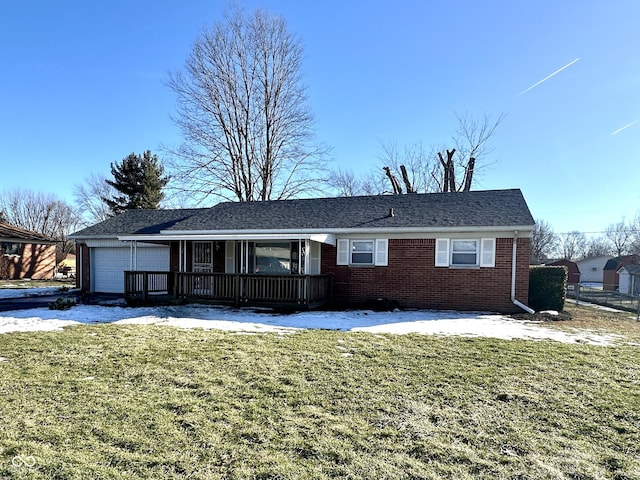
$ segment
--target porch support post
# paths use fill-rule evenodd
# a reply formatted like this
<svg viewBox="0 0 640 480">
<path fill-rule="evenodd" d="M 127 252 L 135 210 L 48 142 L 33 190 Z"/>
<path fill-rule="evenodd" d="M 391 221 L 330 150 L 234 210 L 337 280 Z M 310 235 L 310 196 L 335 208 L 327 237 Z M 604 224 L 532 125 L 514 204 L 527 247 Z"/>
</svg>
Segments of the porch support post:
<svg viewBox="0 0 640 480">
<path fill-rule="evenodd" d="M 304 260 L 305 270 L 304 268 L 304 273 L 308 275 L 311 270 L 310 265 L 310 250 L 311 252 L 310 240 L 306 239 L 304 241 L 305 248 L 304 249 L 305 253 Z"/>
<path fill-rule="evenodd" d="M 299 273 L 302 274 L 306 274 L 306 268 L 307 270 L 306 261 L 303 265 L 303 261 L 302 251 L 303 243 L 302 239 L 298 239 L 298 257 Z M 299 268 L 303 266 L 304 264 L 304 268 Z"/>
</svg>

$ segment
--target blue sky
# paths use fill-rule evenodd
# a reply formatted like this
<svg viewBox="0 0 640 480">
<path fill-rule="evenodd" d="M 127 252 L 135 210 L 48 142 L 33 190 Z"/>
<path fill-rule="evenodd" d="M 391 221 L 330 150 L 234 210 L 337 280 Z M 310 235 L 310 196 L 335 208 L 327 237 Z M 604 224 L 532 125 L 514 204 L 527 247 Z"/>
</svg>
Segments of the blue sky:
<svg viewBox="0 0 640 480">
<path fill-rule="evenodd" d="M 624 217 L 631 219 L 640 209 L 639 154 L 640 113 L 639 1 L 635 0 L 582 0 L 521 2 L 489 0 L 320 1 L 250 0 L 241 3 L 248 10 L 263 8 L 286 17 L 290 30 L 301 38 L 305 51 L 304 74 L 319 140 L 332 147 L 333 165 L 365 173 L 377 166 L 381 141 L 446 146 L 457 124 L 455 114 L 506 116 L 492 140 L 491 165 L 477 181 L 476 189 L 522 188 L 534 216 L 548 221 L 557 233 L 571 231 L 598 232 Z M 73 188 L 92 173 L 109 174 L 109 165 L 132 153 L 179 143 L 181 135 L 169 117 L 175 112 L 175 97 L 165 84 L 169 72 L 181 68 L 200 30 L 220 19 L 228 2 L 196 0 L 184 1 L 51 1 L 34 0 L 27 2 L 3 2 L 0 23 L 0 149 L 1 161 L 0 190 L 19 187 L 56 194 L 71 203 Z"/>
</svg>

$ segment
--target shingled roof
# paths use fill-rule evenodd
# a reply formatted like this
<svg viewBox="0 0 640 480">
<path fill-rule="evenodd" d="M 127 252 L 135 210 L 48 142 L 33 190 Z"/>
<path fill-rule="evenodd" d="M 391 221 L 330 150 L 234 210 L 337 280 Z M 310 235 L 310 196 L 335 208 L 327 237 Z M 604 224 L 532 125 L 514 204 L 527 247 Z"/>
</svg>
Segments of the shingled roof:
<svg viewBox="0 0 640 480">
<path fill-rule="evenodd" d="M 520 190 L 498 190 L 446 193 L 365 196 L 287 200 L 263 202 L 228 202 L 219 204 L 207 210 L 176 223 L 165 230 L 174 231 L 282 230 L 332 229 L 463 227 L 488 226 L 516 226 L 533 225 L 534 221 Z"/>
<path fill-rule="evenodd" d="M 128 210 L 121 214 L 108 219 L 79 231 L 70 236 L 73 238 L 106 237 L 121 235 L 152 234 L 158 234 L 163 230 L 196 214 L 205 211 L 209 209 L 178 209 L 166 210 L 158 209 L 154 210 L 148 209 L 137 209 L 133 210 Z"/>
<path fill-rule="evenodd" d="M 23 241 L 31 243 L 55 243 L 55 240 L 45 235 L 18 227 L 4 222 L 0 222 L 0 239 L 4 239 L 16 241 Z"/>
<path fill-rule="evenodd" d="M 224 202 L 207 209 L 169 210 L 132 210 L 76 233 L 74 237 L 157 234 L 163 231 L 170 233 L 244 231 L 271 231 L 367 229 L 413 229 L 483 227 L 533 227 L 535 222 L 519 189 L 504 190 L 419 194 L 365 196 L 286 200 L 259 202 Z"/>
</svg>

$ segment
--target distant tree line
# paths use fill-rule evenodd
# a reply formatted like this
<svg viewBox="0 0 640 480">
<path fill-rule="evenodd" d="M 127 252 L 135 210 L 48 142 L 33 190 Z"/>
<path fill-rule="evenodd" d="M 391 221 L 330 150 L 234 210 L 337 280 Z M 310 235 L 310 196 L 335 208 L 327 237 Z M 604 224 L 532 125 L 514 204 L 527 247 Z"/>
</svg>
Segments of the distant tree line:
<svg viewBox="0 0 640 480">
<path fill-rule="evenodd" d="M 640 211 L 634 219 L 628 222 L 623 219 L 619 222 L 610 224 L 604 231 L 602 235 L 589 237 L 585 233 L 577 231 L 556 234 L 549 224 L 541 219 L 537 219 L 531 242 L 531 263 L 542 263 L 557 259 L 565 259 L 574 261 L 586 258 L 605 255 L 618 256 L 633 254 L 640 254 Z"/>
</svg>

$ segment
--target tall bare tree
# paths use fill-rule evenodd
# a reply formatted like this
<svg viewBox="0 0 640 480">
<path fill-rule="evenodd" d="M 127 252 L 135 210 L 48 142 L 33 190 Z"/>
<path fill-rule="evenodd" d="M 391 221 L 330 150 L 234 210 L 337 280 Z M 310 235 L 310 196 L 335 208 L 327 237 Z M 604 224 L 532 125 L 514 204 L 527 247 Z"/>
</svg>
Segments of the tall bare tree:
<svg viewBox="0 0 640 480">
<path fill-rule="evenodd" d="M 81 215 L 81 220 L 84 226 L 100 222 L 105 220 L 112 216 L 111 208 L 101 199 L 114 197 L 117 193 L 115 189 L 107 183 L 104 175 L 93 173 L 85 178 L 82 184 L 77 184 L 74 189 L 74 195 L 75 203 Z"/>
<path fill-rule="evenodd" d="M 531 241 L 531 246 L 530 263 L 535 264 L 542 263 L 550 259 L 553 254 L 556 250 L 558 243 L 558 238 L 549 223 L 540 219 L 536 219 L 535 226 Z"/>
<path fill-rule="evenodd" d="M 438 152 L 439 163 L 436 164 L 437 168 L 433 176 L 438 186 L 438 191 L 445 192 L 467 191 L 471 190 L 475 176 L 488 165 L 481 163 L 491 151 L 489 142 L 506 115 L 500 114 L 495 120 L 485 114 L 480 120 L 467 114 L 463 115 L 455 114 L 458 121 L 458 127 L 453 137 L 454 148 L 446 149 L 446 159 L 442 152 Z"/>
<path fill-rule="evenodd" d="M 182 131 L 184 143 L 176 152 L 172 175 L 175 184 L 203 199 L 214 196 L 241 201 L 251 201 L 289 198 L 319 188 L 325 174 L 323 170 L 326 149 L 314 141 L 313 121 L 301 72 L 303 53 L 301 42 L 289 32 L 283 18 L 260 11 L 247 15 L 237 8 L 198 37 L 183 70 L 170 76 L 169 86 L 177 96 L 177 113 L 175 121 Z"/>
<path fill-rule="evenodd" d="M 458 126 L 450 142 L 451 148 L 439 149 L 425 149 L 421 143 L 405 146 L 402 150 L 394 143 L 381 143 L 382 152 L 379 158 L 383 164 L 380 170 L 388 180 L 387 185 L 391 184 L 391 193 L 438 192 L 454 192 L 471 190 L 477 175 L 490 165 L 484 160 L 491 151 L 490 140 L 495 134 L 496 130 L 504 118 L 502 113 L 495 120 L 485 114 L 480 120 L 467 114 L 463 115 L 456 114 Z"/>
</svg>

